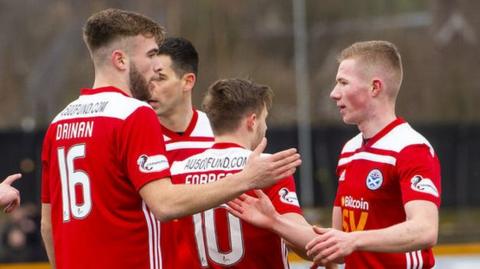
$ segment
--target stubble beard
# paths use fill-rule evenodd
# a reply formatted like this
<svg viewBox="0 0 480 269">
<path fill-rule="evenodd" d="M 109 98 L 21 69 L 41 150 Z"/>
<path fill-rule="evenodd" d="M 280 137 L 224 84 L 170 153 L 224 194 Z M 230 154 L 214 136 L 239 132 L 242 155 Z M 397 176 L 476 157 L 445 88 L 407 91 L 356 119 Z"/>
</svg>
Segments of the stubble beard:
<svg viewBox="0 0 480 269">
<path fill-rule="evenodd" d="M 130 69 L 129 76 L 130 89 L 132 96 L 133 97 L 139 100 L 144 101 L 148 101 L 151 97 L 150 91 L 149 88 L 149 84 L 145 78 L 138 70 L 134 64 L 132 64 Z"/>
</svg>

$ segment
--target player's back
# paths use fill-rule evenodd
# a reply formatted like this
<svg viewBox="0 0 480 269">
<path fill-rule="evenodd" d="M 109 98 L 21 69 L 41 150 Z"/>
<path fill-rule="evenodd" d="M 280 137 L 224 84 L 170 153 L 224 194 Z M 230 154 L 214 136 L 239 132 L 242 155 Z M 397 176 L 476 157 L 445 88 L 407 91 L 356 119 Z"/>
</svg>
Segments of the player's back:
<svg viewBox="0 0 480 269">
<path fill-rule="evenodd" d="M 168 175 L 168 163 L 162 154 L 164 150 L 161 142 L 151 145 L 152 141 L 144 142 L 140 137 L 150 137 L 150 132 L 141 132 L 147 128 L 153 130 L 154 136 L 161 137 L 160 127 L 151 108 L 113 88 L 102 88 L 91 90 L 82 90 L 82 95 L 75 101 L 70 104 L 54 119 L 47 132 L 42 153 L 43 171 L 42 202 L 51 204 L 52 224 L 57 268 L 157 268 L 160 261 L 158 247 L 154 247 L 158 242 L 158 222 L 148 210 L 137 191 L 147 182 Z"/>
<path fill-rule="evenodd" d="M 213 268 L 217 269 L 224 268 L 239 268 L 243 269 L 250 268 L 288 268 L 287 256 L 287 250 L 281 238 L 270 231 L 253 226 L 228 213 L 223 204 L 222 206 L 179 219 L 177 225 L 176 241 L 176 254 L 175 265 L 168 268 Z M 231 143 L 217 143 L 210 149 L 181 161 L 172 163 L 172 180 L 174 184 L 206 184 L 223 178 L 229 174 L 238 172 L 243 169 L 251 152 Z M 295 190 L 293 178 L 282 179 L 278 184 L 264 190 L 280 213 L 292 212 L 301 213 L 298 203 L 284 203 L 280 201 L 284 195 L 294 196 Z M 252 191 L 248 194 L 254 195 Z"/>
</svg>

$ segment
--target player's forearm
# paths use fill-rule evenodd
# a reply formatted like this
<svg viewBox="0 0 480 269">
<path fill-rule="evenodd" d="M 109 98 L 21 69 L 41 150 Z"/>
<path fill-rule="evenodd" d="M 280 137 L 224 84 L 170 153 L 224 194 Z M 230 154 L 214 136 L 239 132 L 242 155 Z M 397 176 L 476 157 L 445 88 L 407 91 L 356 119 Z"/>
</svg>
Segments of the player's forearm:
<svg viewBox="0 0 480 269">
<path fill-rule="evenodd" d="M 383 229 L 354 232 L 355 236 L 355 242 L 356 250 L 365 251 L 388 252 L 403 252 L 428 248 L 433 246 L 437 243 L 438 224 L 427 222 L 421 222 L 413 220 L 408 220 L 402 223 Z"/>
<path fill-rule="evenodd" d="M 248 190 L 248 186 L 243 179 L 243 174 L 237 173 L 226 177 L 218 181 L 212 183 L 195 185 L 179 184 L 173 184 L 167 179 L 150 183 L 141 189 L 140 193 L 143 198 L 156 217 L 161 221 L 165 221 L 189 215 L 211 208 L 218 206 L 233 199 Z"/>
<path fill-rule="evenodd" d="M 315 237 L 315 234 L 312 228 L 308 223 L 304 222 L 304 223 L 287 218 L 285 215 L 277 215 L 274 219 L 271 229 L 274 232 L 284 239 L 292 250 L 300 256 L 305 259 L 312 260 L 307 256 L 305 247 L 307 243 L 311 241 L 311 239 Z"/>
</svg>

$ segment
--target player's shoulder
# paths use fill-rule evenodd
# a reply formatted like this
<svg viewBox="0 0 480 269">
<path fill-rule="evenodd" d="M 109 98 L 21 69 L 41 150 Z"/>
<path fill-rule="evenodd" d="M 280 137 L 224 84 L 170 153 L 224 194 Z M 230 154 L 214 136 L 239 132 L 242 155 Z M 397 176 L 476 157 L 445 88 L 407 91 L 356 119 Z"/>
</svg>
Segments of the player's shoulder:
<svg viewBox="0 0 480 269">
<path fill-rule="evenodd" d="M 95 117 L 103 117 L 116 118 L 122 120 L 126 119 L 136 111 L 140 109 L 145 109 L 153 111 L 151 107 L 147 104 L 134 98 L 127 96 L 117 92 L 105 92 L 101 93 L 88 95 L 82 95 L 78 98 L 69 104 L 53 119 L 52 123 L 63 120 L 67 120 L 76 118 Z"/>
<path fill-rule="evenodd" d="M 395 127 L 388 133 L 373 144 L 372 147 L 377 149 L 393 151 L 398 153 L 408 147 L 418 145 L 423 145 L 428 147 L 432 155 L 434 154 L 433 148 L 427 139 L 417 131 L 411 127 L 408 123 L 405 122 Z"/>
<path fill-rule="evenodd" d="M 195 110 L 198 116 L 196 124 L 191 134 L 192 137 L 209 137 L 213 138 L 214 136 L 210 122 L 206 114 L 206 113 L 203 112 L 199 110 Z"/>
<path fill-rule="evenodd" d="M 363 142 L 362 133 L 359 133 L 348 141 L 345 144 L 342 150 L 342 154 L 344 153 L 353 152 L 360 148 L 361 147 Z"/>
</svg>

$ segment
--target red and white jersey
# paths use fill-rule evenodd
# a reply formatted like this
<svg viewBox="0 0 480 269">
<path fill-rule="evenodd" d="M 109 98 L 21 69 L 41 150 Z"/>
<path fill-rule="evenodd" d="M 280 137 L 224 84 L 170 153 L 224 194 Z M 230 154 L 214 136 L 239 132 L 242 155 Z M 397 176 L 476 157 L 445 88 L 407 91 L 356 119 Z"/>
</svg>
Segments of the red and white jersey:
<svg viewBox="0 0 480 269">
<path fill-rule="evenodd" d="M 159 223 L 149 211 L 138 192 L 146 183 L 169 176 L 169 166 L 162 137 L 161 127 L 152 108 L 112 87 L 94 89 L 82 89 L 80 97 L 71 103 L 57 115 L 47 130 L 42 151 L 42 203 L 51 204 L 51 217 L 56 264 L 58 269 L 111 268 L 126 268 L 157 269 L 162 265 L 159 248 Z"/>
<path fill-rule="evenodd" d="M 214 135 L 209 121 L 205 113 L 197 110 L 193 109 L 193 116 L 186 130 L 181 134 L 172 131 L 162 125 L 163 137 L 165 141 L 167 159 L 169 160 L 170 164 L 176 161 L 180 161 L 186 158 L 199 153 L 211 147 L 214 143 Z M 161 246 L 163 269 L 169 268 L 176 269 L 176 260 L 183 258 L 182 253 L 178 252 L 176 246 L 177 238 L 177 234 L 183 232 L 180 225 L 177 225 L 178 220 L 174 220 L 161 223 Z"/>
<path fill-rule="evenodd" d="M 440 206 L 441 183 L 440 166 L 437 156 L 429 142 L 402 119 L 396 119 L 368 141 L 364 142 L 361 133 L 346 143 L 341 153 L 337 169 L 337 174 L 339 182 L 335 205 L 341 207 L 343 231 L 349 232 L 384 228 L 406 221 L 404 206 L 407 202 L 414 200 L 424 200 L 433 202 L 436 206 Z M 373 269 L 371 268 L 411 269 L 432 268 L 435 262 L 431 248 L 403 253 L 354 252 L 346 258 L 346 269 L 357 268 Z"/>
<path fill-rule="evenodd" d="M 178 227 L 176 246 L 177 258 L 173 268 L 237 268 L 241 269 L 288 268 L 287 250 L 281 238 L 271 231 L 259 228 L 249 224 L 228 213 L 224 205 L 209 210 L 179 219 L 177 223 Z M 176 184 L 205 184 L 219 180 L 228 175 L 242 170 L 251 152 L 235 144 L 229 143 L 216 143 L 212 148 L 179 162 L 174 162 L 171 167 L 172 179 Z M 274 186 L 263 190 L 270 198 L 277 211 L 282 214 L 291 212 L 301 214 L 296 194 L 295 185 L 293 177 L 289 177 L 280 181 Z M 253 191 L 247 194 L 254 195 Z"/>
<path fill-rule="evenodd" d="M 204 112 L 193 109 L 193 116 L 186 130 L 181 134 L 172 131 L 162 125 L 163 136 L 167 153 L 167 157 L 170 163 L 181 160 L 203 151 L 213 145 L 214 137 L 212 129 L 209 120 Z"/>
</svg>

